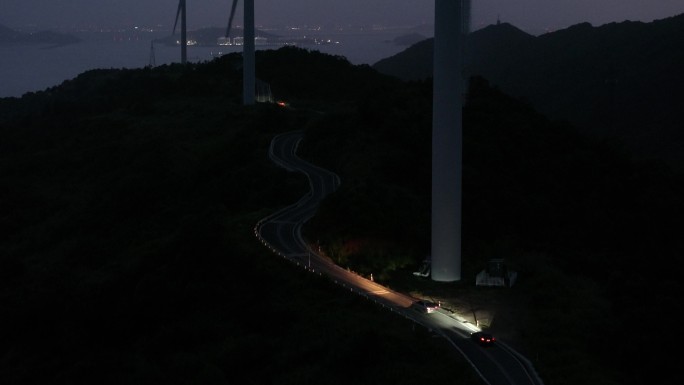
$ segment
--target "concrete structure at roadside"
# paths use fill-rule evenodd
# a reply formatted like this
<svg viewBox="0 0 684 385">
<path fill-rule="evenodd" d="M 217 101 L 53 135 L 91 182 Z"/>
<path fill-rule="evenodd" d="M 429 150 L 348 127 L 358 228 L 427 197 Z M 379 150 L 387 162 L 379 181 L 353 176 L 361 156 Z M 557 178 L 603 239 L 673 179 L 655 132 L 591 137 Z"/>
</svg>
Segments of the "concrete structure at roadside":
<svg viewBox="0 0 684 385">
<path fill-rule="evenodd" d="M 503 259 L 490 259 L 487 264 L 486 268 L 476 275 L 476 286 L 492 286 L 509 287 L 513 285 L 517 278 L 517 272 L 508 270 L 508 268 L 505 264 Z"/>
</svg>

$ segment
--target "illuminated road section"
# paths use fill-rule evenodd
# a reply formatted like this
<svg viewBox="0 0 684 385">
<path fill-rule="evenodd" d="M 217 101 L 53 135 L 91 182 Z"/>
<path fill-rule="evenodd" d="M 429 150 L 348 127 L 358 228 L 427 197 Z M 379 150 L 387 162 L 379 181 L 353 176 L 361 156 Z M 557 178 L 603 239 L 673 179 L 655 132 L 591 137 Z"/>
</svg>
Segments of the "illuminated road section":
<svg viewBox="0 0 684 385">
<path fill-rule="evenodd" d="M 295 131 L 276 136 L 271 143 L 269 156 L 273 162 L 290 171 L 304 173 L 309 180 L 310 191 L 298 201 L 261 220 L 255 227 L 255 235 L 269 248 L 275 253 L 313 273 L 326 276 L 339 285 L 413 321 L 446 338 L 467 360 L 487 385 L 538 385 L 542 383 L 527 360 L 502 342 L 498 341 L 495 346 L 483 348 L 470 340 L 470 333 L 481 330 L 457 314 L 441 309 L 428 314 L 418 311 L 413 305 L 417 299 L 392 290 L 335 264 L 328 258 L 313 251 L 301 236 L 301 226 L 313 216 L 321 200 L 327 195 L 335 191 L 340 183 L 339 177 L 335 174 L 306 162 L 295 154 L 303 135 L 301 131 Z"/>
</svg>

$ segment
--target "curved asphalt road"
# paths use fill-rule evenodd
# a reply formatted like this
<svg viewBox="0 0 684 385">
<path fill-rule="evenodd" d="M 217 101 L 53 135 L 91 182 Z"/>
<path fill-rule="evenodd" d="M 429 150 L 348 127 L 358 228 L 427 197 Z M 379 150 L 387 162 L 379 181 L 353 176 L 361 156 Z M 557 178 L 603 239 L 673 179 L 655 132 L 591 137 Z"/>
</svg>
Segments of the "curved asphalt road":
<svg viewBox="0 0 684 385">
<path fill-rule="evenodd" d="M 412 305 L 416 299 L 401 293 L 395 292 L 370 280 L 342 268 L 310 248 L 301 235 L 301 226 L 313 216 L 320 201 L 327 195 L 335 191 L 340 183 L 339 177 L 335 174 L 304 161 L 296 155 L 297 147 L 303 136 L 301 130 L 277 135 L 272 141 L 269 151 L 269 156 L 273 162 L 290 171 L 304 173 L 308 178 L 310 185 L 309 193 L 293 204 L 261 220 L 255 227 L 255 235 L 268 247 L 279 255 L 316 274 L 323 274 L 342 286 L 418 323 L 447 339 L 470 363 L 486 384 L 493 385 L 541 385 L 542 381 L 537 375 L 529 361 L 501 341 L 497 341 L 496 346 L 482 347 L 471 341 L 469 337 L 472 332 L 479 330 L 477 327 L 455 314 L 442 309 L 429 314 L 418 312 Z"/>
</svg>

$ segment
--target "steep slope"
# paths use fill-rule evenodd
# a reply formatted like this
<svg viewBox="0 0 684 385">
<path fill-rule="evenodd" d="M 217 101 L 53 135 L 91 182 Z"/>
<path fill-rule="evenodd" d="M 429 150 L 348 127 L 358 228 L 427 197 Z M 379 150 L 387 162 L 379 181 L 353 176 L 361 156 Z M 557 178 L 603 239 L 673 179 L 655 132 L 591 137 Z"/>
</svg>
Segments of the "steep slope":
<svg viewBox="0 0 684 385">
<path fill-rule="evenodd" d="M 271 138 L 280 132 L 302 129 L 315 114 L 263 103 L 246 109 L 241 106 L 241 72 L 234 67 L 238 54 L 201 64 L 175 65 L 135 70 L 92 70 L 53 88 L 15 98 L 0 98 L 0 318 L 0 383 L 13 385 L 58 384 L 396 384 L 426 381 L 443 383 L 454 377 L 466 385 L 481 384 L 470 366 L 448 345 L 410 322 L 277 257 L 254 238 L 253 227 L 259 219 L 299 199 L 307 190 L 307 181 L 299 174 L 288 173 L 270 162 L 267 153 Z M 302 64 L 296 78 L 307 78 L 307 68 L 334 62 L 341 79 L 356 85 L 355 67 L 336 58 L 295 50 L 280 51 L 284 58 Z M 313 93 L 311 80 L 305 88 L 287 92 L 293 99 Z M 268 53 L 269 60 L 279 61 L 277 53 Z"/>
<path fill-rule="evenodd" d="M 675 167 L 684 168 L 684 138 L 680 129 L 682 120 L 680 107 L 684 104 L 684 73 L 680 70 L 684 65 L 684 14 L 649 23 L 633 22 L 612 23 L 596 27 L 585 23 L 536 37 L 527 36 L 506 24 L 492 26 L 473 32 L 468 41 L 470 51 L 467 73 L 482 76 L 507 93 L 532 103 L 539 111 L 552 118 L 568 120 L 584 131 L 601 137 L 610 136 L 618 138 L 640 157 L 662 160 Z M 381 72 L 407 79 L 419 79 L 431 76 L 432 50 L 431 41 L 424 41 L 391 58 L 376 63 L 373 67 Z"/>
<path fill-rule="evenodd" d="M 352 111 L 324 116 L 309 126 L 301 149 L 304 156 L 340 174 L 343 183 L 305 228 L 310 239 L 317 239 L 335 262 L 407 291 L 416 291 L 440 298 L 456 298 L 465 303 L 461 308 L 475 312 L 501 302 L 495 318 L 486 320 L 497 333 L 529 356 L 547 383 L 607 383 L 638 384 L 654 381 L 650 373 L 671 373 L 675 363 L 664 347 L 675 348 L 676 341 L 659 341 L 660 328 L 640 330 L 638 340 L 620 337 L 629 333 L 630 321 L 639 314 L 659 314 L 664 309 L 680 309 L 678 272 L 665 268 L 673 256 L 684 254 L 684 245 L 679 234 L 684 216 L 684 181 L 663 169 L 635 162 L 618 144 L 587 138 L 570 125 L 545 118 L 530 106 L 501 92 L 480 78 L 473 78 L 464 112 L 463 158 L 463 281 L 454 284 L 426 283 L 411 274 L 430 252 L 431 126 L 431 88 L 428 82 L 413 82 L 401 91 L 378 99 L 361 100 Z M 509 292 L 474 288 L 475 277 L 490 258 L 504 258 L 510 268 L 520 273 L 520 280 Z M 637 351 L 649 349 L 656 339 L 660 344 L 646 364 Z M 676 319 L 658 319 L 662 329 L 676 328 Z"/>
<path fill-rule="evenodd" d="M 478 64 L 487 64 L 494 67 L 498 64 L 493 60 L 499 60 L 503 57 L 513 60 L 517 52 L 533 41 L 534 37 L 508 23 L 502 23 L 497 25 L 491 25 L 473 33 L 468 42 L 470 52 L 468 59 L 478 58 Z M 422 80 L 432 76 L 432 62 L 433 38 L 429 38 L 415 44 L 403 51 L 388 58 L 382 59 L 371 66 L 380 72 L 406 80 Z M 487 73 L 491 71 L 479 70 L 477 74 Z"/>
</svg>

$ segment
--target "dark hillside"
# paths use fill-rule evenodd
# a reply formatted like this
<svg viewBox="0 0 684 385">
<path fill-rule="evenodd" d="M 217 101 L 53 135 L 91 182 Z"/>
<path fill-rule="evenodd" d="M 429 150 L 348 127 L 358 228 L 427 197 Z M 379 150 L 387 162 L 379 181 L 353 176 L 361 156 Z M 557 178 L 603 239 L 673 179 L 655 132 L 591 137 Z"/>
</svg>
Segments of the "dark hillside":
<svg viewBox="0 0 684 385">
<path fill-rule="evenodd" d="M 419 289 L 430 295 L 480 299 L 477 305 L 498 307 L 490 329 L 527 355 L 548 384 L 674 384 L 677 339 L 660 340 L 662 330 L 676 330 L 676 315 L 681 312 L 679 271 L 673 267 L 684 250 L 679 232 L 684 216 L 684 182 L 661 166 L 639 162 L 617 143 L 583 136 L 574 126 L 544 117 L 532 106 L 507 95 L 481 78 L 473 78 L 464 112 L 464 281 L 438 286 L 410 274 L 429 251 L 432 86 L 430 81 L 404 82 L 336 57 L 294 48 L 257 53 L 257 74 L 289 108 L 265 104 L 242 108 L 240 55 L 230 55 L 205 63 L 130 70 L 92 70 L 58 86 L 18 98 L 0 98 L 0 285 L 0 384 L 162 383 L 267 384 L 406 384 L 454 381 L 464 385 L 481 383 L 465 360 L 442 340 L 419 328 L 277 258 L 261 245 L 251 233 L 257 220 L 298 199 L 307 187 L 303 177 L 280 170 L 267 159 L 267 148 L 274 134 L 304 128 L 301 156 L 340 174 L 343 183 L 304 230 L 309 240 L 320 240 L 325 251 L 342 265 L 407 291 Z M 473 276 L 491 257 L 503 257 L 521 277 L 509 291 L 474 287 Z"/>
<path fill-rule="evenodd" d="M 410 46 L 409 48 L 393 56 L 383 59 L 372 65 L 373 68 L 382 73 L 396 77 L 403 80 L 411 81 L 424 80 L 432 77 L 433 63 L 433 50 L 434 38 L 429 38 Z"/>
<path fill-rule="evenodd" d="M 487 74 L 493 69 L 499 67 L 501 62 L 490 62 L 494 59 L 506 58 L 505 64 L 515 60 L 521 50 L 534 42 L 535 37 L 530 35 L 508 23 L 503 23 L 495 25 L 491 25 L 474 32 L 471 36 L 469 42 L 469 58 L 476 58 L 479 65 L 488 66 L 484 68 L 478 67 L 478 74 Z M 394 76 L 404 80 L 422 80 L 432 77 L 432 59 L 434 38 L 429 38 L 412 45 L 405 50 L 391 57 L 383 59 L 372 65 L 372 67 L 382 73 Z"/>
<path fill-rule="evenodd" d="M 505 95 L 478 77 L 471 84 L 464 120 L 463 262 L 464 280 L 456 285 L 435 288 L 432 295 L 468 298 L 473 290 L 474 278 L 490 258 L 504 257 L 522 276 L 511 292 L 498 294 L 508 299 L 491 327 L 520 346 L 526 353 L 541 357 L 534 363 L 549 382 L 568 383 L 614 381 L 628 385 L 652 381 L 650 373 L 667 371 L 674 363 L 665 350 L 651 353 L 653 358 L 647 365 L 636 352 L 649 349 L 650 341 L 658 339 L 659 330 L 676 328 L 674 319 L 657 317 L 666 309 L 682 309 L 675 293 L 679 292 L 678 271 L 666 268 L 684 249 L 679 232 L 684 212 L 684 181 L 665 169 L 638 163 L 618 144 L 586 138 L 571 126 L 544 118 L 530 106 Z M 410 274 L 430 251 L 430 140 L 431 86 L 427 83 L 416 82 L 368 109 L 363 103 L 352 114 L 328 115 L 308 129 L 302 153 L 340 174 L 343 183 L 306 228 L 311 238 L 319 239 L 331 257 L 339 263 L 363 274 L 371 273 L 394 288 L 401 284 L 408 291 L 424 285 Z M 659 329 L 640 331 L 640 340 L 624 339 L 638 313 L 658 322 Z M 660 347 L 674 348 L 674 341 L 659 341 Z M 550 353 L 562 346 L 564 354 Z"/>
<path fill-rule="evenodd" d="M 380 74 L 366 65 L 351 66 L 349 62 L 343 57 L 324 54 L 318 51 L 305 51 L 300 48 L 286 47 L 275 51 L 264 51 L 258 59 L 259 76 L 270 83 L 273 93 L 280 98 L 295 102 L 299 100 L 314 101 L 321 104 L 320 108 L 329 108 L 330 103 L 353 102 L 361 96 L 372 98 L 380 98 L 390 90 L 401 88 L 401 83 L 392 77 Z M 302 52 L 308 52 L 305 56 Z"/>
<path fill-rule="evenodd" d="M 55 87 L 18 98 L 0 99 L 0 330 L 0 384 L 58 384 L 409 384 L 421 381 L 443 382 L 456 376 L 463 384 L 480 384 L 471 368 L 452 348 L 411 323 L 302 270 L 275 256 L 253 237 L 253 227 L 259 219 L 296 200 L 307 190 L 305 178 L 288 173 L 269 162 L 267 152 L 271 138 L 281 132 L 303 128 L 310 119 L 309 113 L 264 104 L 244 109 L 240 104 L 240 74 L 232 56 L 201 64 L 163 66 L 152 69 L 90 71 Z M 343 78 L 353 81 L 355 69 L 349 63 L 338 66 Z M 321 59 L 300 49 L 294 57 L 302 63 Z M 292 59 L 292 50 L 281 53 Z M 292 74 L 306 79 L 305 72 Z"/>
<path fill-rule="evenodd" d="M 555 119 L 568 120 L 584 132 L 601 137 L 613 137 L 622 141 L 639 157 L 663 161 L 680 169 L 684 169 L 681 107 L 684 103 L 684 73 L 680 70 L 684 65 L 684 14 L 649 23 L 633 22 L 612 23 L 596 27 L 583 23 L 558 31 L 534 37 L 524 34 L 508 24 L 490 26 L 472 33 L 468 41 L 470 52 L 468 73 L 482 76 L 508 94 L 528 101 L 542 113 Z M 384 73 L 407 79 L 427 78 L 431 76 L 432 40 L 426 40 L 395 56 L 376 63 L 373 67 Z"/>
</svg>

